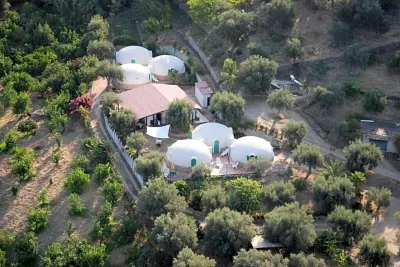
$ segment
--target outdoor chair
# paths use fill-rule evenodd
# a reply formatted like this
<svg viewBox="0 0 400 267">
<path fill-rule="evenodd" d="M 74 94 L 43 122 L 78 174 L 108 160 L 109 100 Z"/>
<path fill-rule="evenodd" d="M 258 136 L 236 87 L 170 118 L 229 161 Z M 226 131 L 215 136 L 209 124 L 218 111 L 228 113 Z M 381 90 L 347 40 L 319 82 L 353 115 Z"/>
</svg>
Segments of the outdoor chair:
<svg viewBox="0 0 400 267">
<path fill-rule="evenodd" d="M 160 139 L 156 139 L 156 146 L 160 147 L 162 143 L 162 140 Z"/>
<path fill-rule="evenodd" d="M 237 169 L 238 167 L 239 162 L 234 163 L 236 162 L 232 162 L 231 166 L 232 166 L 233 169 Z"/>
</svg>

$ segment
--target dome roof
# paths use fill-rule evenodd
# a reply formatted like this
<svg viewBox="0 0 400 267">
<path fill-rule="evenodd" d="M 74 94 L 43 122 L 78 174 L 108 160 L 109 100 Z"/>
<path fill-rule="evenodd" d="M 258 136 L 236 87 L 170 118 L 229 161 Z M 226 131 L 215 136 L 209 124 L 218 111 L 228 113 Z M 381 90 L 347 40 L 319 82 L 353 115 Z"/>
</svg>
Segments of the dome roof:
<svg viewBox="0 0 400 267">
<path fill-rule="evenodd" d="M 137 64 L 122 64 L 121 67 L 123 71 L 124 75 L 124 79 L 122 83 L 124 84 L 131 85 L 140 85 L 151 82 L 151 78 L 152 76 L 148 68 L 144 66 Z"/>
<path fill-rule="evenodd" d="M 178 58 L 174 56 L 168 55 L 162 55 L 154 58 L 150 60 L 149 67 L 150 71 L 155 75 L 164 76 L 168 76 L 168 74 L 169 70 L 174 69 L 178 71 L 178 73 L 183 74 L 185 71 L 185 66 L 183 61 Z"/>
<path fill-rule="evenodd" d="M 167 155 L 167 159 L 172 163 L 178 166 L 185 167 L 191 167 L 193 158 L 195 159 L 195 163 L 197 164 L 201 163 L 206 164 L 210 163 L 212 159 L 211 153 L 207 145 L 206 145 L 200 141 L 196 140 L 187 139 L 185 140 L 179 140 L 173 144 L 168 148 Z"/>
<path fill-rule="evenodd" d="M 258 137 L 252 136 L 245 136 L 234 141 L 230 147 L 230 156 L 233 161 L 246 162 L 250 156 L 256 156 L 258 157 L 263 156 L 267 158 L 273 162 L 274 154 L 273 149 L 270 143 L 266 140 Z"/>
<path fill-rule="evenodd" d="M 147 65 L 148 63 L 152 58 L 152 51 L 150 51 L 143 47 L 139 46 L 127 46 L 116 52 L 116 59 L 117 63 L 122 64 L 135 63 L 143 65 Z M 134 62 L 131 61 L 134 60 Z"/>
<path fill-rule="evenodd" d="M 233 132 L 232 128 L 231 128 L 219 123 L 204 123 L 195 128 L 192 132 L 192 139 L 199 140 L 203 142 L 208 146 L 213 146 L 215 141 L 219 140 L 219 147 L 229 147 L 235 139 L 234 138 Z"/>
</svg>

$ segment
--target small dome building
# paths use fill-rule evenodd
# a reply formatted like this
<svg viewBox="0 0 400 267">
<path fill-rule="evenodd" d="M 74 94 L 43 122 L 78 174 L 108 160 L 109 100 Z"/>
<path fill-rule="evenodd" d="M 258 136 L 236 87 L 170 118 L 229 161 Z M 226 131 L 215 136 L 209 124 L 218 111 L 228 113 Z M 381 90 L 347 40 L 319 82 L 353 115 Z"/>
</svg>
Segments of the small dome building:
<svg viewBox="0 0 400 267">
<path fill-rule="evenodd" d="M 230 147 L 230 156 L 233 162 L 239 162 L 243 163 L 253 157 L 255 158 L 263 156 L 272 161 L 274 160 L 274 155 L 273 148 L 270 143 L 266 140 L 255 136 L 246 136 L 238 139 L 233 142 Z"/>
<path fill-rule="evenodd" d="M 221 152 L 222 148 L 228 147 L 233 143 L 235 139 L 233 133 L 233 129 L 222 124 L 218 123 L 204 123 L 194 129 L 191 133 L 191 139 L 196 140 L 202 141 L 204 143 L 208 146 L 213 148 L 213 153 L 217 153 Z"/>
<path fill-rule="evenodd" d="M 187 139 L 185 140 L 179 140 L 173 144 L 168 148 L 167 154 L 167 158 L 169 162 L 177 166 L 187 168 L 192 167 L 199 163 L 208 164 L 212 161 L 212 156 L 208 146 L 200 141 L 196 140 Z"/>
<path fill-rule="evenodd" d="M 150 51 L 143 47 L 139 46 L 127 46 L 116 52 L 115 57 L 116 62 L 120 64 L 125 64 L 134 63 L 142 65 L 147 65 L 152 58 L 152 51 Z"/>
<path fill-rule="evenodd" d="M 174 56 L 168 55 L 163 55 L 153 58 L 149 63 L 149 68 L 152 74 L 156 75 L 160 79 L 168 77 L 168 74 L 170 70 L 174 69 L 180 74 L 186 73 L 185 72 L 185 66 L 183 61 L 178 58 Z"/>
<path fill-rule="evenodd" d="M 148 69 L 147 67 L 137 64 L 124 64 L 120 66 L 123 71 L 124 75 L 124 80 L 120 83 L 117 86 L 123 89 L 131 89 L 138 86 L 148 83 L 152 82 L 152 75 Z"/>
</svg>

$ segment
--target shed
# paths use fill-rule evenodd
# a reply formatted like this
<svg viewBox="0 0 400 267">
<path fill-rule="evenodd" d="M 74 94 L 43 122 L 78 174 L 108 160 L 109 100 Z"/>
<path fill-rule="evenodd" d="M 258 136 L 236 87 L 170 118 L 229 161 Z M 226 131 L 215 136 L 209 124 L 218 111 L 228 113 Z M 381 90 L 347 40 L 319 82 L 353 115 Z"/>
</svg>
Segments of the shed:
<svg viewBox="0 0 400 267">
<path fill-rule="evenodd" d="M 208 164 L 212 161 L 212 156 L 210 150 L 208 146 L 202 142 L 197 140 L 185 139 L 187 140 L 179 140 L 177 141 L 169 147 L 167 153 L 167 160 L 177 166 L 184 167 L 192 167 L 199 163 Z"/>
<path fill-rule="evenodd" d="M 370 143 L 374 144 L 381 149 L 382 152 L 399 153 L 396 148 L 395 141 L 400 135 L 400 123 L 396 121 L 382 120 L 361 120 L 361 128 L 363 136 L 363 143 Z"/>
<path fill-rule="evenodd" d="M 203 108 L 205 108 L 210 105 L 211 98 L 213 94 L 213 92 L 210 87 L 207 83 L 206 81 L 201 81 L 196 83 L 195 84 L 195 95 L 198 101 Z"/>
<path fill-rule="evenodd" d="M 259 137 L 253 136 L 245 136 L 236 140 L 231 144 L 230 149 L 230 156 L 232 161 L 244 163 L 251 158 L 255 158 L 263 156 L 272 161 L 274 160 L 274 155 L 273 148 L 270 143 L 266 140 Z"/>
<path fill-rule="evenodd" d="M 213 153 L 219 153 L 222 148 L 229 147 L 234 141 L 233 129 L 222 124 L 218 123 L 205 123 L 200 125 L 193 130 L 191 134 L 191 139 L 198 140 L 204 142 L 208 146 L 213 148 Z"/>
<path fill-rule="evenodd" d="M 186 73 L 185 72 L 185 66 L 183 61 L 178 58 L 174 56 L 168 55 L 162 55 L 154 58 L 149 62 L 149 69 L 151 73 L 162 79 L 168 77 L 169 71 L 174 69 L 175 70 L 180 74 Z"/>
<path fill-rule="evenodd" d="M 147 65 L 152 58 L 152 51 L 146 49 L 146 48 L 139 46 L 127 46 L 115 53 L 115 58 L 116 62 L 122 65 L 123 64 L 134 63 L 142 65 Z"/>
</svg>

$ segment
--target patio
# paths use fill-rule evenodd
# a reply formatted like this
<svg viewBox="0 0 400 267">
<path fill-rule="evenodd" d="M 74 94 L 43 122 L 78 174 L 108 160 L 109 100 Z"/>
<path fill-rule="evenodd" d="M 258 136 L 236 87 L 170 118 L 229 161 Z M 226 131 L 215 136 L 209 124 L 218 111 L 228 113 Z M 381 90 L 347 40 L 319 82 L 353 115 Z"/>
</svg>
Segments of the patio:
<svg viewBox="0 0 400 267">
<path fill-rule="evenodd" d="M 249 171 L 248 171 L 243 168 L 243 164 L 239 163 L 235 169 L 233 166 L 236 163 L 231 161 L 229 156 L 221 156 L 222 153 L 216 153 L 218 154 L 213 154 L 213 158 L 211 164 L 210 162 L 211 170 L 211 176 L 235 175 L 246 174 L 250 174 L 253 172 Z M 219 157 L 219 162 L 218 160 Z"/>
</svg>

